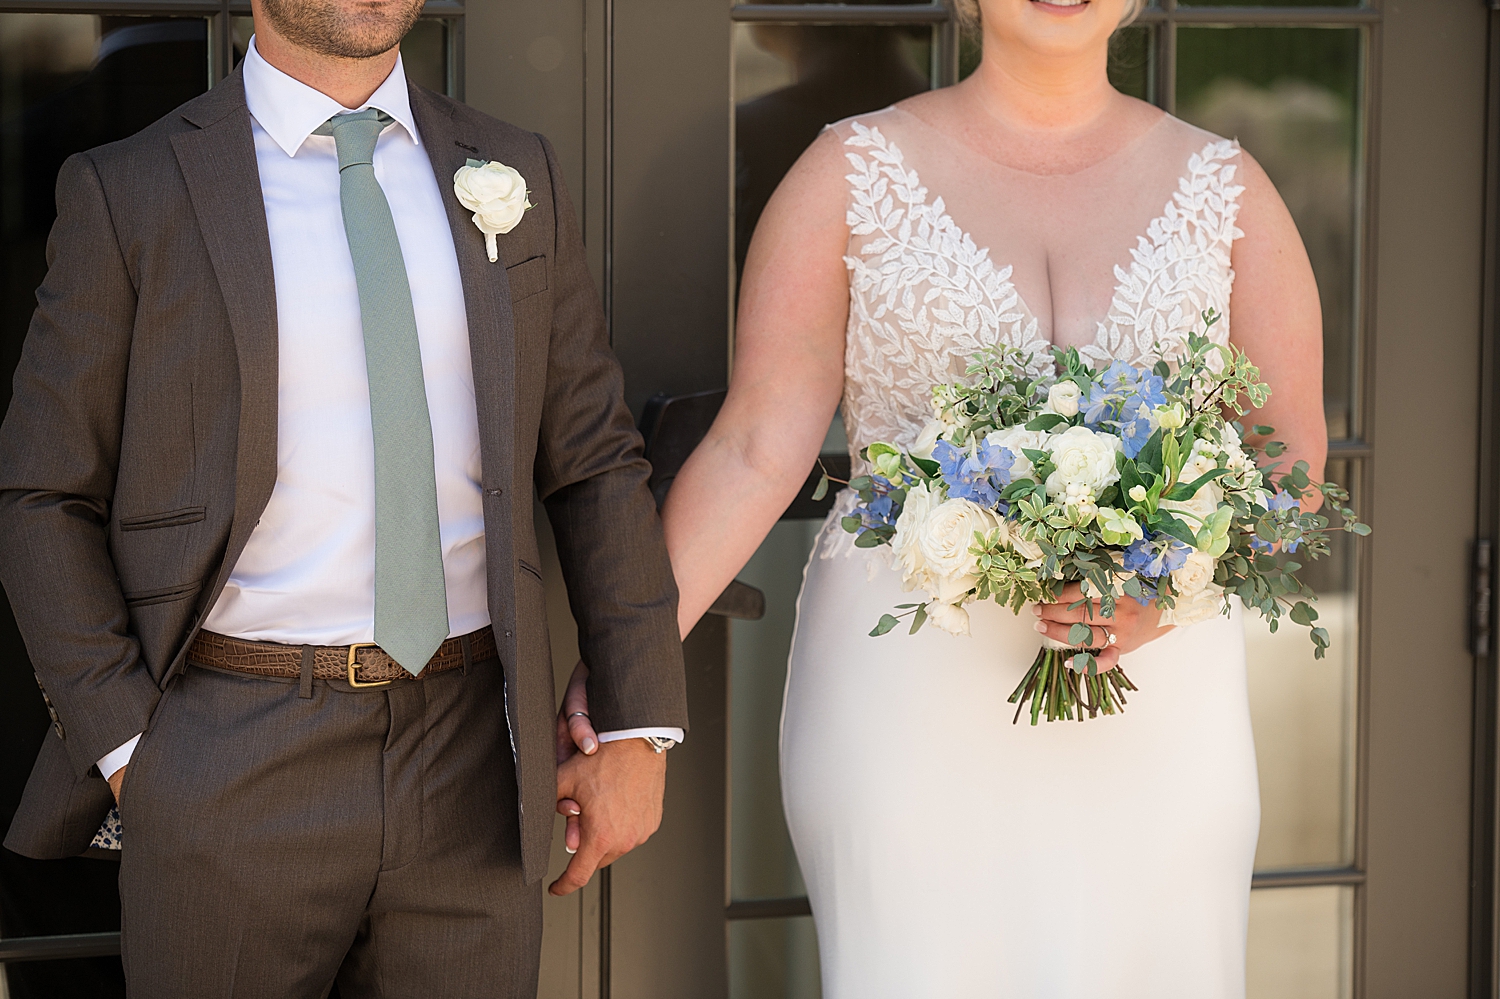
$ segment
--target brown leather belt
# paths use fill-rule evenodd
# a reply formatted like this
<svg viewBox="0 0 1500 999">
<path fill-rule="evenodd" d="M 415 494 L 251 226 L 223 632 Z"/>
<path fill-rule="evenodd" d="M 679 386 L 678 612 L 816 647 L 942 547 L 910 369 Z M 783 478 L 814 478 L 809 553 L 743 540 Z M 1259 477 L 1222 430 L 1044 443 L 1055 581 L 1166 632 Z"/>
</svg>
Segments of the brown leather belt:
<svg viewBox="0 0 1500 999">
<path fill-rule="evenodd" d="M 295 679 L 301 677 L 304 647 L 277 643 L 244 640 L 202 630 L 190 646 L 187 659 L 192 664 L 262 676 Z M 412 675 L 373 642 L 353 645 L 332 647 L 312 646 L 312 675 L 314 679 L 346 681 L 356 687 L 386 684 L 401 679 L 413 679 Z M 487 626 L 468 635 L 447 639 L 415 679 L 464 666 L 466 643 L 468 647 L 467 661 L 471 663 L 497 658 L 498 652 L 492 628 Z"/>
</svg>

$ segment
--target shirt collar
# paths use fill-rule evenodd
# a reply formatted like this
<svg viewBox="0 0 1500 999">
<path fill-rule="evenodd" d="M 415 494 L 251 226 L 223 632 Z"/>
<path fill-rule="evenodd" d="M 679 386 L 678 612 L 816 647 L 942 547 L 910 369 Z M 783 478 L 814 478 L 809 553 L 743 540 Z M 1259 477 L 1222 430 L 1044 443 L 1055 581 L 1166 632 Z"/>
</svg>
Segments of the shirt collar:
<svg viewBox="0 0 1500 999">
<path fill-rule="evenodd" d="M 393 71 L 365 103 L 354 109 L 346 108 L 329 96 L 293 78 L 270 64 L 259 53 L 253 36 L 243 62 L 243 80 L 249 112 L 288 156 L 294 156 L 311 133 L 334 115 L 374 107 L 388 114 L 407 131 L 415 144 L 421 145 L 410 107 L 406 76 L 400 54 Z"/>
</svg>

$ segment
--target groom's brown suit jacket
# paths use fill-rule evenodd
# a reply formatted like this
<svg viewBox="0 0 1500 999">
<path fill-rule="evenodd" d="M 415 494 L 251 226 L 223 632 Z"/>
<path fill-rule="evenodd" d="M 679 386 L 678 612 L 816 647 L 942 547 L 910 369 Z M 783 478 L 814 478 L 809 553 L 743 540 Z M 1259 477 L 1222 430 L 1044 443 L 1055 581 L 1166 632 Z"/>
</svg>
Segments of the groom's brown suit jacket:
<svg viewBox="0 0 1500 999">
<path fill-rule="evenodd" d="M 132 138 L 71 157 L 58 176 L 58 217 L 48 245 L 49 269 L 15 378 L 13 400 L 0 432 L 0 576 L 55 719 L 6 840 L 7 847 L 38 859 L 77 855 L 87 847 L 112 801 L 94 762 L 142 731 L 254 529 L 277 478 L 278 330 L 270 244 L 243 84 L 238 73 Z M 412 84 L 411 109 L 447 203 L 467 310 L 481 445 L 489 605 L 504 668 L 505 699 L 518 771 L 523 857 L 528 882 L 544 874 L 555 811 L 554 687 L 532 502 L 539 494 L 553 526 L 590 680 L 591 716 L 598 730 L 687 725 L 675 590 L 641 452 L 555 155 L 545 140 Z M 448 179 L 470 158 L 502 161 L 526 177 L 534 207 L 511 233 L 498 237 L 500 263 L 489 262 L 482 234 L 449 191 Z"/>
</svg>

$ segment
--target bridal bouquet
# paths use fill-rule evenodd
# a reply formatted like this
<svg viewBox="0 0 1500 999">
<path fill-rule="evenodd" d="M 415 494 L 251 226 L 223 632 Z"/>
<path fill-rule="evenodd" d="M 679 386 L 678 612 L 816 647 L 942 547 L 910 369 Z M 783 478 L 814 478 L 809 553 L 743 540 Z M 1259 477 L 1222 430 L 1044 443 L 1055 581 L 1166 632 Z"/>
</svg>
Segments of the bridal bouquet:
<svg viewBox="0 0 1500 999">
<path fill-rule="evenodd" d="M 1274 632 L 1283 615 L 1308 628 L 1319 659 L 1330 642 L 1311 603 L 1317 596 L 1297 577 L 1301 562 L 1329 554 L 1329 518 L 1300 510 L 1300 500 L 1315 489 L 1353 535 L 1370 533 L 1348 507 L 1349 493 L 1334 483 L 1310 481 L 1307 463 L 1261 465 L 1255 455 L 1275 459 L 1285 448 L 1277 442 L 1249 448 L 1234 418 L 1265 404 L 1270 391 L 1243 353 L 1192 333 L 1181 358 L 1143 370 L 1120 361 L 1098 372 L 1073 349 L 1053 350 L 1054 371 L 1041 377 L 1026 374 L 1027 354 L 1002 345 L 972 357 L 966 382 L 941 385 L 933 390 L 934 416 L 908 450 L 878 441 L 861 451 L 872 472 L 849 482 L 860 502 L 841 524 L 859 547 L 890 546 L 907 588 L 926 597 L 883 616 L 871 636 L 885 635 L 909 616 L 911 634 L 928 623 L 959 636 L 969 634 L 967 603 L 992 599 L 1018 613 L 1028 602 L 1055 602 L 1064 584 L 1079 582 L 1087 608 L 1112 618 L 1116 599 L 1131 599 L 1160 608 L 1162 625 L 1188 625 L 1228 611 L 1231 594 L 1261 614 Z M 1010 699 L 1020 714 L 1029 704 L 1031 721 L 1090 718 L 1124 709 L 1125 692 L 1137 689 L 1119 667 L 1099 672 L 1092 627 L 1073 623 L 1067 647 L 1048 640 Z M 1265 439 L 1273 428 L 1256 425 L 1251 433 Z"/>
</svg>

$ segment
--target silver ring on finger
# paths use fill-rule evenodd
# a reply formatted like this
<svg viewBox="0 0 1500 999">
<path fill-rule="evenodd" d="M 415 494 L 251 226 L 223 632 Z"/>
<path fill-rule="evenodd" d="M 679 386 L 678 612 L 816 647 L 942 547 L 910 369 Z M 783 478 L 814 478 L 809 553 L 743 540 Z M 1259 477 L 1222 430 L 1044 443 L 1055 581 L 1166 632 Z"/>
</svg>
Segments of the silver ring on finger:
<svg viewBox="0 0 1500 999">
<path fill-rule="evenodd" d="M 588 712 L 582 711 L 576 711 L 567 715 L 567 720 L 577 716 L 590 717 Z"/>
<path fill-rule="evenodd" d="M 1107 632 L 1108 636 L 1106 644 L 1108 646 L 1114 646 L 1118 640 L 1117 634 L 1113 632 Z"/>
</svg>

